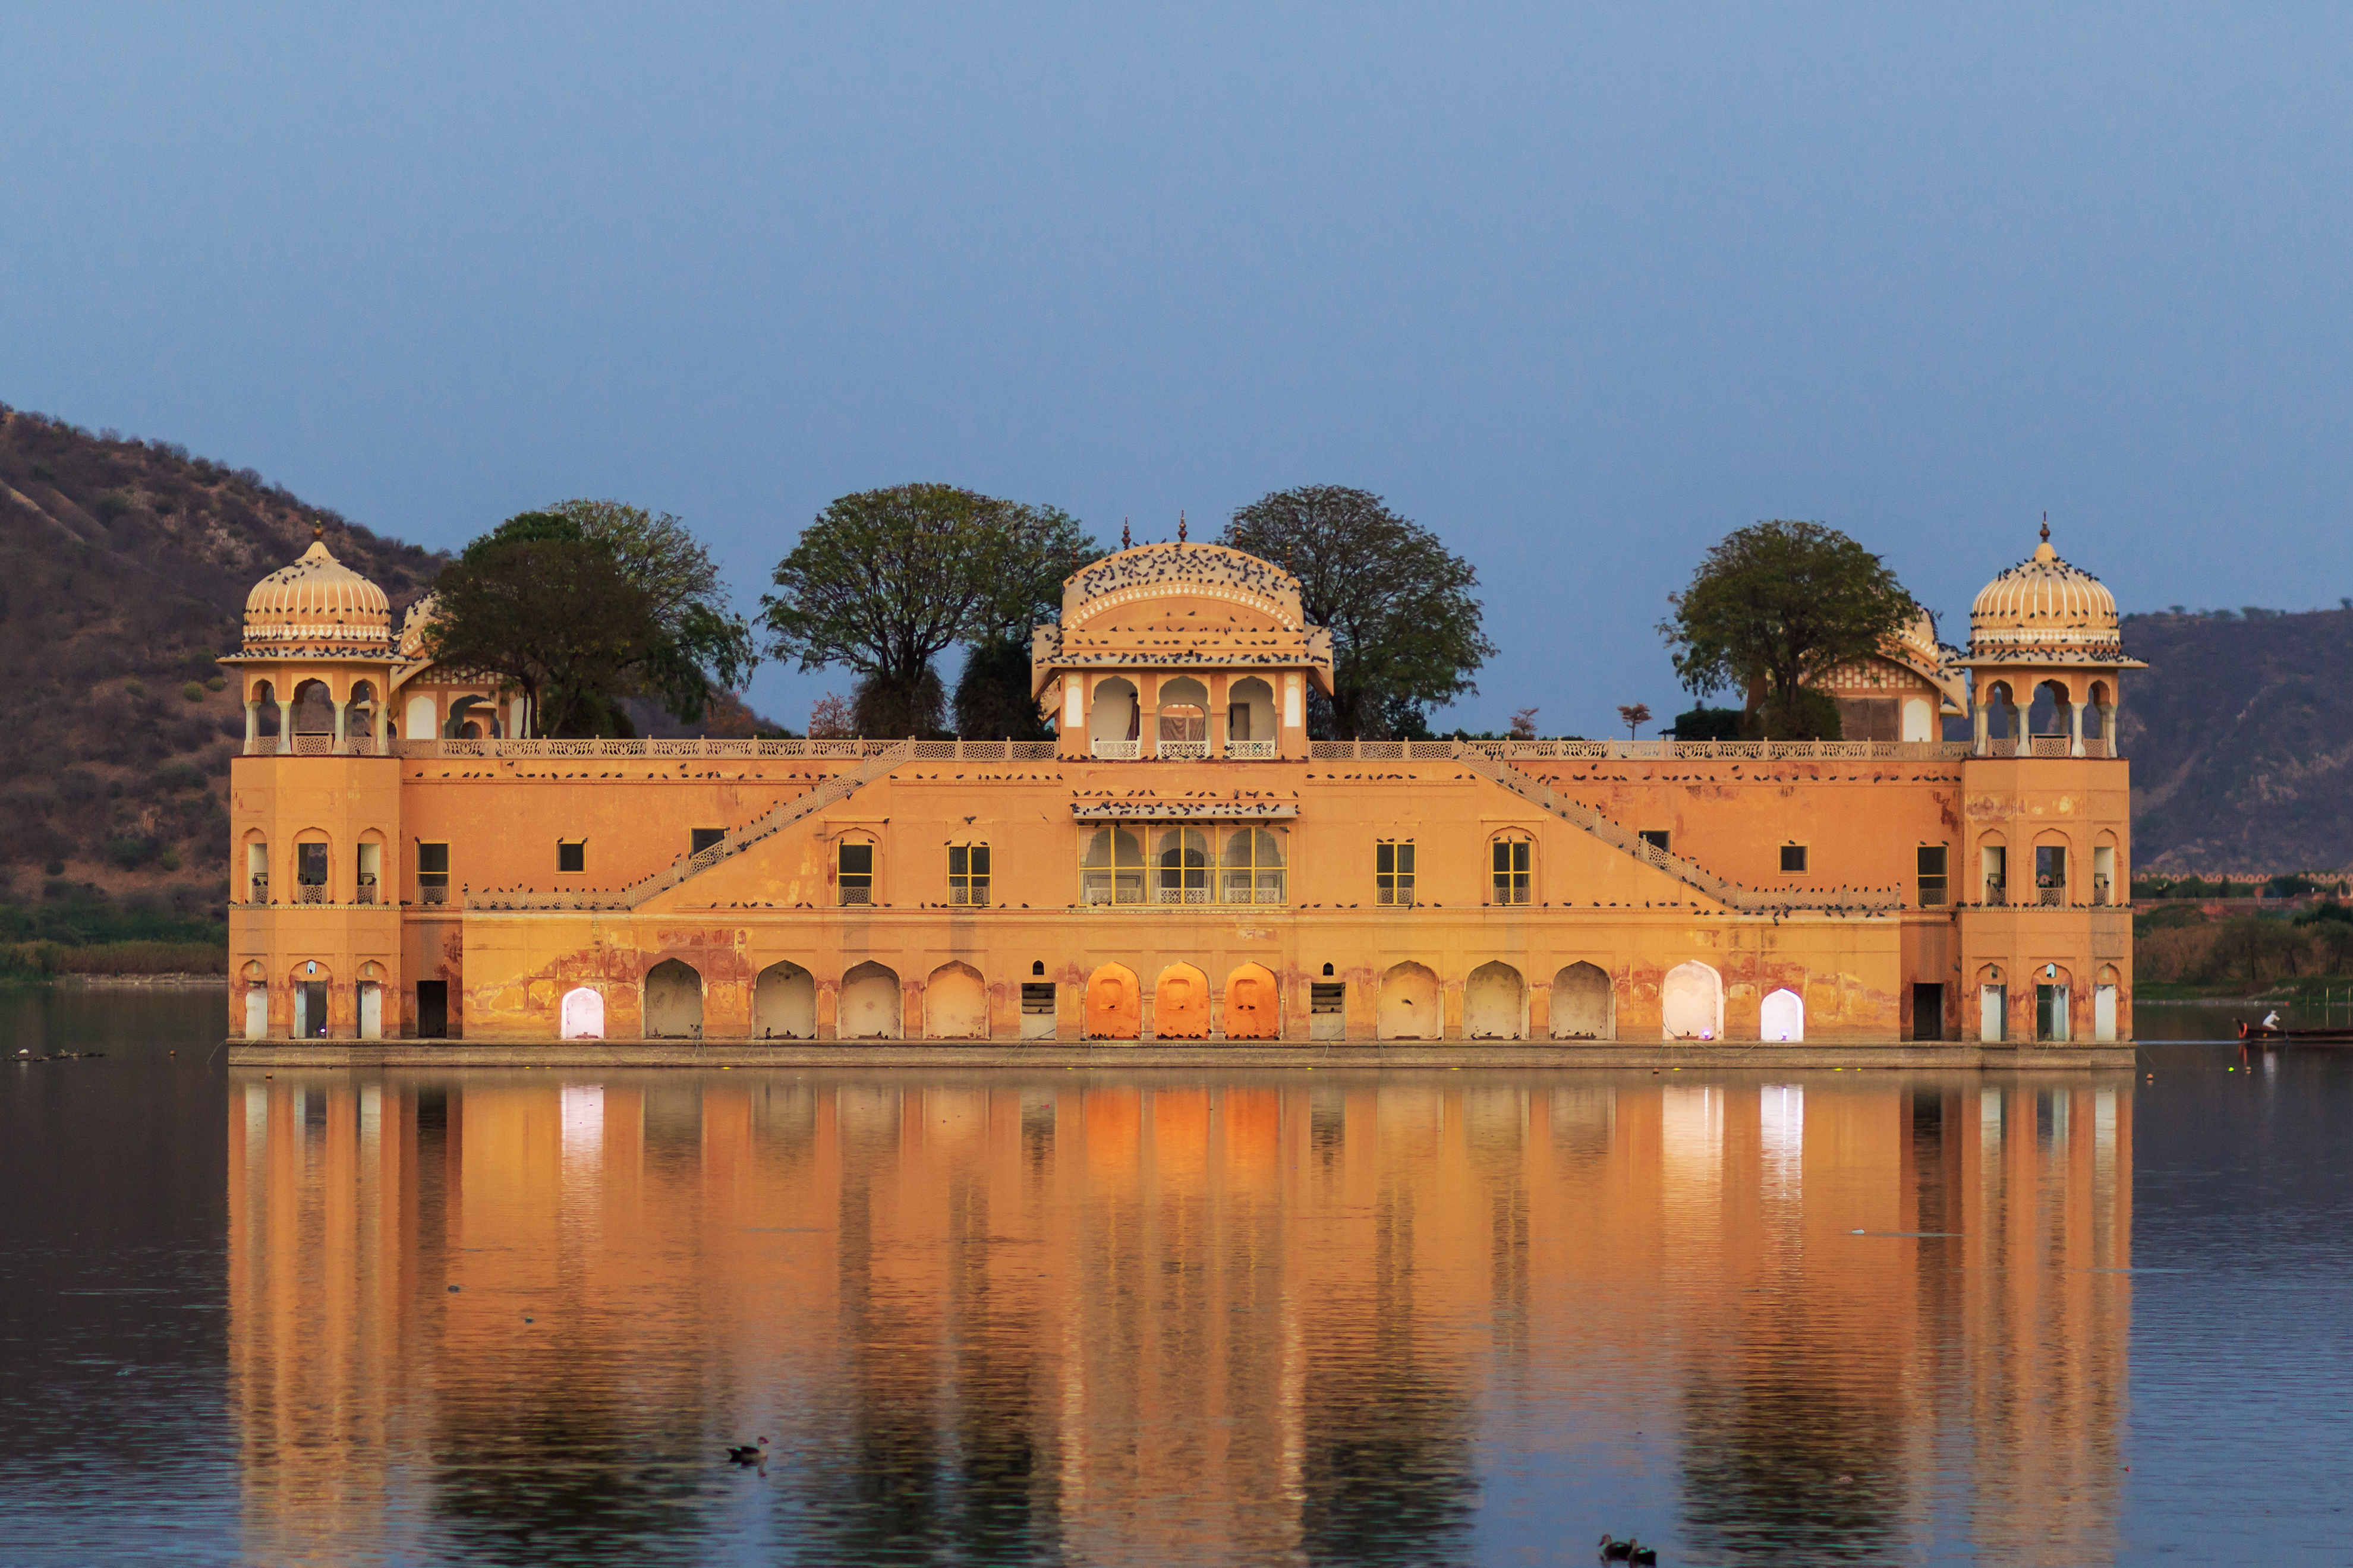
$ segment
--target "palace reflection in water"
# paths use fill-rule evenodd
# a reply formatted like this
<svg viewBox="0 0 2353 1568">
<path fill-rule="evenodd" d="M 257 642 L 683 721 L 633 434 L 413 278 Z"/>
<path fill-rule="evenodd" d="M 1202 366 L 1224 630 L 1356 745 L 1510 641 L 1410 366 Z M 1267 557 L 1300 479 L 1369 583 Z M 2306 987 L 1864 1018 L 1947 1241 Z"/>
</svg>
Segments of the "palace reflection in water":
<svg viewBox="0 0 2353 1568">
<path fill-rule="evenodd" d="M 2131 1087 L 2126 1078 L 1814 1075 L 1790 1083 L 1694 1074 L 1224 1078 L 686 1074 L 279 1075 L 230 1086 L 229 1340 L 249 1556 L 258 1560 L 448 1554 L 807 1561 L 1506 1562 L 1642 1517 L 1680 1552 L 1757 1561 L 1887 1560 L 1930 1542 L 2008 1561 L 2091 1563 L 2113 1555 L 2129 1314 Z M 765 1432 L 776 1458 L 758 1475 L 718 1464 L 720 1447 Z"/>
</svg>

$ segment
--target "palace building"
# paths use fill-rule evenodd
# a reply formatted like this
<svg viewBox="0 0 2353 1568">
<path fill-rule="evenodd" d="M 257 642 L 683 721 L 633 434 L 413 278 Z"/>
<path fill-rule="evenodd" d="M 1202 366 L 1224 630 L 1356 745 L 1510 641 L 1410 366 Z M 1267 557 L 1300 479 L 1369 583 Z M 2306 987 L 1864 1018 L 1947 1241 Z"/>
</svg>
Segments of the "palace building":
<svg viewBox="0 0 2353 1568">
<path fill-rule="evenodd" d="M 2131 1037 L 2128 765 L 2116 752 L 2123 657 L 2113 595 L 2052 550 L 2042 544 L 1978 595 L 1966 650 L 1941 647 L 1927 619 L 1828 679 L 1850 739 L 1834 742 L 1311 741 L 1309 689 L 1331 690 L 1330 634 L 1304 621 L 1296 579 L 1236 550 L 1183 542 L 1124 548 L 1069 578 L 1059 621 L 1033 635 L 1033 687 L 1056 741 L 518 740 L 512 694 L 425 657 L 426 600 L 395 630 L 386 595 L 317 543 L 251 591 L 238 655 L 248 739 L 233 764 L 230 1033 L 248 1039 L 1157 1040 L 2048 1042 Z"/>
</svg>

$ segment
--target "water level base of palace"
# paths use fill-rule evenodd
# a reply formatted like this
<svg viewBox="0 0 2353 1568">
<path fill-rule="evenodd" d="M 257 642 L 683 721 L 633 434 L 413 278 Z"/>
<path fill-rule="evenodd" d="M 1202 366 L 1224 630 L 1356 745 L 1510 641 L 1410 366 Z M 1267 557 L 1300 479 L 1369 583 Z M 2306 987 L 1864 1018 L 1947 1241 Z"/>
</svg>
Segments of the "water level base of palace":
<svg viewBox="0 0 2353 1568">
<path fill-rule="evenodd" d="M 2006 1045 L 1903 1041 L 1629 1043 L 1184 1041 L 696 1042 L 659 1039 L 511 1043 L 410 1040 L 385 1042 L 227 1041 L 231 1067 L 447 1068 L 450 1067 L 802 1068 L 1667 1068 L 1729 1067 L 1877 1069 L 1978 1068 L 2054 1070 L 2132 1067 L 2137 1054 L 2132 1043 Z"/>
</svg>

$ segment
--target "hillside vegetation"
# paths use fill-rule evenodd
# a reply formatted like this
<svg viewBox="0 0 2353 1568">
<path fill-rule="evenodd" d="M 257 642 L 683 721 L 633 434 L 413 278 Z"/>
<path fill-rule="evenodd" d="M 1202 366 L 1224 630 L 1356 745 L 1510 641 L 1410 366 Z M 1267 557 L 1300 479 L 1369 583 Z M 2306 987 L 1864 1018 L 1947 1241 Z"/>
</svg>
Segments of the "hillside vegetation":
<svg viewBox="0 0 2353 1568">
<path fill-rule="evenodd" d="M 2128 615 L 2122 623 L 2126 649 L 2152 667 L 2126 676 L 2120 738 L 2133 764 L 2135 858 L 2139 872 L 2353 870 L 2353 609 L 2302 613 Z"/>
<path fill-rule="evenodd" d="M 21 942 L 189 942 L 217 938 L 227 879 L 228 759 L 243 737 L 243 709 L 216 657 L 237 648 L 245 596 L 258 578 L 301 554 L 317 524 L 337 556 L 385 588 L 397 608 L 421 593 L 443 562 L 420 547 L 382 538 L 260 479 L 164 442 L 141 442 L 0 407 L 0 900 L 17 910 L 0 929 Z"/>
</svg>

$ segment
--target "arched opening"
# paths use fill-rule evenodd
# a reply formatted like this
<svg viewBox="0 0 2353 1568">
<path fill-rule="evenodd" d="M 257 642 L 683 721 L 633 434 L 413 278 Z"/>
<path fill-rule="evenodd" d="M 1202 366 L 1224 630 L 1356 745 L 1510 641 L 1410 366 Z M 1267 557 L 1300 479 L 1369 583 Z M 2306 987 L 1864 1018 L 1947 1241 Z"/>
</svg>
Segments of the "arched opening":
<svg viewBox="0 0 2353 1568">
<path fill-rule="evenodd" d="M 493 738 L 498 732 L 496 704 L 492 699 L 477 694 L 470 694 L 456 699 L 450 705 L 443 729 L 444 738 L 470 740 Z"/>
<path fill-rule="evenodd" d="M 2100 756 L 2116 755 L 2116 709 L 2113 687 L 2106 681 L 2094 681 L 2089 689 L 2088 699 L 2091 710 L 2086 726 L 2086 748 L 2090 754 Z"/>
<path fill-rule="evenodd" d="M 333 731 L 334 706 L 330 689 L 324 681 L 308 679 L 299 683 L 294 689 L 293 709 L 293 732 L 297 737 L 331 735 Z"/>
<path fill-rule="evenodd" d="M 837 1019 L 837 1037 L 857 1039 L 899 1039 L 902 1034 L 902 994 L 899 975 L 890 967 L 871 961 L 856 965 L 844 975 L 839 992 Z"/>
<path fill-rule="evenodd" d="M 1210 1008 L 1208 979 L 1202 971 L 1188 963 L 1178 963 L 1163 969 L 1155 982 L 1153 1033 L 1155 1038 L 1203 1039 L 1209 1034 Z"/>
<path fill-rule="evenodd" d="M 753 1033 L 756 1037 L 808 1040 L 816 1038 L 817 997 L 815 978 L 811 971 L 789 962 L 779 962 L 761 971 L 754 982 Z"/>
<path fill-rule="evenodd" d="M 935 969 L 926 982 L 923 997 L 924 1037 L 935 1039 L 987 1039 L 990 1035 L 988 1001 L 986 984 L 978 972 L 967 964 L 953 961 Z"/>
<path fill-rule="evenodd" d="M 2036 991 L 2036 1038 L 2047 1043 L 2064 1043 L 2072 1038 L 2072 973 L 2066 969 L 2052 963 L 2035 967 L 2033 973 Z"/>
<path fill-rule="evenodd" d="M 651 968 L 645 977 L 643 1012 L 645 1033 L 649 1037 L 701 1037 L 702 1022 L 702 981 L 698 970 L 676 959 L 666 959 Z"/>
<path fill-rule="evenodd" d="M 1251 962 L 1233 969 L 1225 985 L 1222 1034 L 1229 1040 L 1280 1038 L 1282 1030 L 1279 988 L 1274 974 L 1264 966 Z"/>
<path fill-rule="evenodd" d="M 1805 1040 L 1803 999 L 1794 991 L 1782 987 L 1768 994 L 1760 1004 L 1760 1037 L 1768 1043 L 1794 1043 Z"/>
<path fill-rule="evenodd" d="M 1463 1036 L 1470 1039 L 1521 1039 L 1525 1035 L 1526 986 L 1522 975 L 1514 967 L 1501 962 L 1490 962 L 1473 970 L 1466 980 L 1463 1008 Z"/>
<path fill-rule="evenodd" d="M 1533 900 L 1533 843 L 1530 835 L 1522 830 L 1511 829 L 1493 836 L 1490 841 L 1490 868 L 1489 903 L 1498 906 L 1526 905 Z"/>
<path fill-rule="evenodd" d="M 560 1002 L 560 1037 L 566 1040 L 604 1038 L 606 1026 L 604 997 L 597 990 L 582 985 L 566 992 Z"/>
<path fill-rule="evenodd" d="M 282 730 L 280 700 L 271 681 L 259 679 L 250 685 L 247 698 L 247 743 L 248 752 L 275 752 Z M 258 743 L 266 739 L 273 742 L 266 747 Z"/>
<path fill-rule="evenodd" d="M 269 995 L 266 971 L 259 961 L 248 961 L 240 971 L 242 989 L 242 1033 L 244 1038 L 258 1039 L 266 1037 L 269 1030 Z"/>
<path fill-rule="evenodd" d="M 1201 681 L 1189 676 L 1162 682 L 1157 692 L 1157 754 L 1169 758 L 1206 757 L 1208 753 L 1208 690 Z"/>
<path fill-rule="evenodd" d="M 1096 968 L 1089 978 L 1085 991 L 1083 1028 L 1086 1038 L 1138 1039 L 1141 1034 L 1141 995 L 1134 973 L 1122 965 L 1108 963 Z"/>
<path fill-rule="evenodd" d="M 1406 961 L 1392 967 L 1382 975 L 1377 992 L 1377 1035 L 1381 1040 L 1437 1040 L 1443 1037 L 1443 1017 L 1439 984 L 1433 971 L 1419 963 Z"/>
<path fill-rule="evenodd" d="M 2037 834 L 2033 849 L 2035 889 L 2034 904 L 2049 907 L 2064 907 L 2070 900 L 2071 845 L 2067 836 L 2052 832 Z"/>
<path fill-rule="evenodd" d="M 1162 830 L 1155 844 L 1155 902 L 1165 904 L 1199 904 L 1208 902 L 1209 866 L 1207 833 L 1198 828 L 1183 827 Z"/>
<path fill-rule="evenodd" d="M 2094 1039 L 2101 1042 L 2115 1042 L 2118 1037 L 2117 1005 L 2120 984 L 2119 971 L 2114 964 L 2104 964 L 2096 971 L 2094 993 Z"/>
<path fill-rule="evenodd" d="M 1936 707 L 1933 701 L 1926 698 L 1914 696 L 1904 699 L 1901 709 L 1900 740 L 1908 742 L 1924 742 L 1936 741 Z"/>
<path fill-rule="evenodd" d="M 2027 730 L 2035 754 L 2063 753 L 2070 749 L 2072 732 L 2078 717 L 2068 687 L 2057 679 L 2038 682 L 2031 694 Z"/>
<path fill-rule="evenodd" d="M 1140 704 L 1136 687 L 1124 678 L 1112 677 L 1095 684 L 1088 719 L 1088 731 L 1093 755 L 1125 758 L 1134 758 L 1140 731 Z"/>
<path fill-rule="evenodd" d="M 1580 961 L 1560 969 L 1553 980 L 1550 1000 L 1550 1032 L 1553 1039 L 1614 1039 L 1614 997 L 1608 973 L 1593 963 Z"/>
<path fill-rule="evenodd" d="M 1981 753 L 1996 755 L 2014 755 L 2018 751 L 2018 733 L 2020 716 L 2017 712 L 2010 687 L 2006 681 L 1994 681 L 1986 689 L 1978 709 Z"/>
<path fill-rule="evenodd" d="M 1143 845 L 1138 836 L 1125 828 L 1105 827 L 1092 833 L 1081 860 L 1082 899 L 1085 904 L 1141 904 L 1144 900 L 1145 877 Z"/>
<path fill-rule="evenodd" d="M 380 963 L 371 961 L 361 964 L 356 994 L 358 1037 L 365 1041 L 383 1038 L 383 984 L 385 973 Z"/>
<path fill-rule="evenodd" d="M 255 904 L 270 903 L 270 873 L 268 842 L 256 831 L 248 831 L 244 845 L 245 866 L 244 872 L 247 901 Z"/>
<path fill-rule="evenodd" d="M 1662 1034 L 1669 1040 L 1722 1040 L 1724 994 L 1721 975 L 1713 967 L 1692 960 L 1672 968 L 1665 974 L 1662 987 Z"/>
<path fill-rule="evenodd" d="M 295 847 L 294 901 L 306 904 L 326 904 L 334 902 L 331 889 L 332 844 L 323 830 L 308 828 L 298 832 Z"/>
<path fill-rule="evenodd" d="M 401 732 L 406 738 L 427 740 L 435 738 L 438 733 L 434 700 L 429 695 L 415 694 L 408 700 Z"/>
<path fill-rule="evenodd" d="M 373 751 L 379 704 L 377 693 L 372 682 L 363 680 L 353 683 L 346 708 L 343 738 L 354 749 L 364 752 Z"/>
<path fill-rule="evenodd" d="M 326 1037 L 329 1031 L 329 993 L 332 975 L 325 966 L 308 961 L 296 966 L 292 975 L 292 1033 L 296 1037 L 311 1038 Z"/>
<path fill-rule="evenodd" d="M 1989 906 L 2002 906 L 2009 902 L 2006 840 L 1999 833 L 1982 835 L 1978 842 L 1978 854 L 1982 904 Z"/>
<path fill-rule="evenodd" d="M 1978 983 L 1980 1043 L 2001 1043 L 2008 1037 L 2007 985 L 2001 967 L 1998 965 L 1985 965 L 1978 971 Z"/>
<path fill-rule="evenodd" d="M 1228 733 L 1229 748 L 1262 743 L 1271 748 L 1277 738 L 1277 719 L 1272 689 L 1265 679 L 1252 677 L 1232 682 L 1229 687 Z"/>
<path fill-rule="evenodd" d="M 2121 901 L 2116 893 L 2116 868 L 2117 848 L 2115 833 L 2103 829 L 2092 848 L 2091 902 L 2097 905 L 2108 905 Z"/>
</svg>

